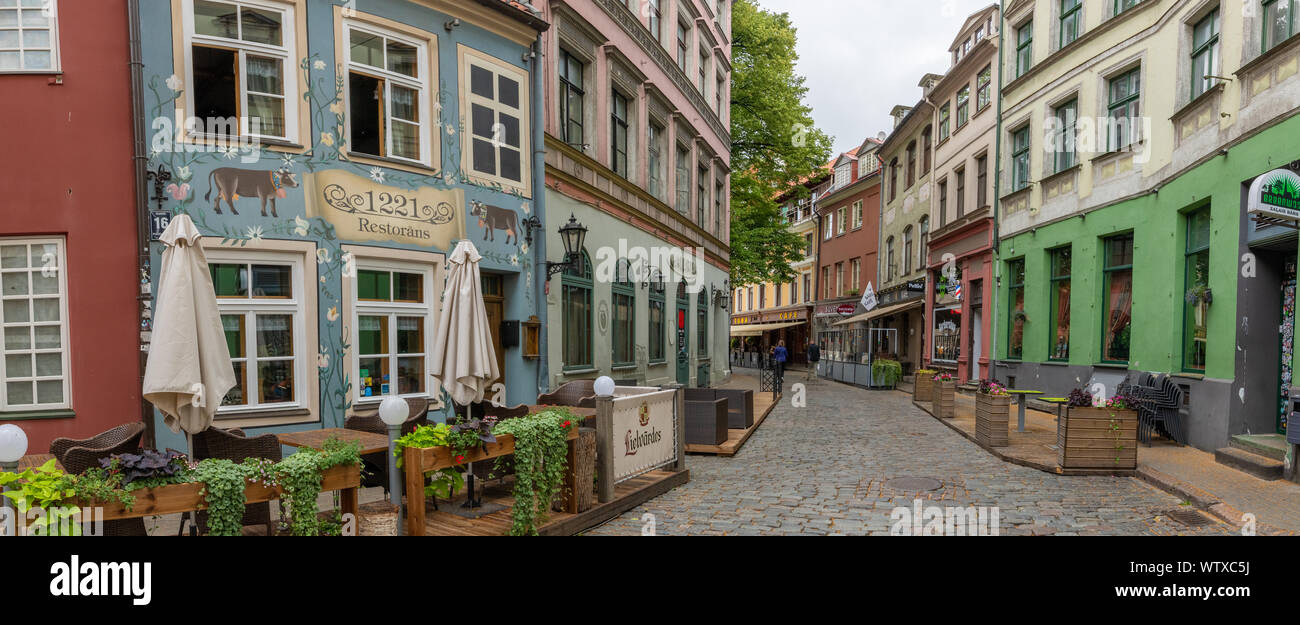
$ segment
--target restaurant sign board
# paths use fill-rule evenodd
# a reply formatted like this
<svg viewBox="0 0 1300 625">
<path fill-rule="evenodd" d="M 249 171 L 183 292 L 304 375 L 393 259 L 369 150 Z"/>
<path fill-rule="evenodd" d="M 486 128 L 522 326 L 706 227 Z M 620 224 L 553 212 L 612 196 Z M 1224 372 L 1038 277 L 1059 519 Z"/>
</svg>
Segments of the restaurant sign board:
<svg viewBox="0 0 1300 625">
<path fill-rule="evenodd" d="M 1255 180 L 1251 187 L 1248 198 L 1248 213 L 1252 215 L 1261 215 L 1291 221 L 1300 221 L 1300 175 L 1288 169 L 1277 169 L 1261 176 Z"/>
<path fill-rule="evenodd" d="M 618 397 L 613 400 L 613 432 L 614 480 L 619 483 L 677 461 L 677 438 L 676 389 L 643 394 Z"/>
<path fill-rule="evenodd" d="M 384 241 L 444 249 L 449 248 L 452 241 L 465 237 L 464 190 L 427 188 L 405 189 L 383 185 L 369 179 L 341 170 L 328 170 L 306 175 L 304 182 L 309 216 L 320 217 L 335 226 L 339 239 L 359 241 Z"/>
</svg>

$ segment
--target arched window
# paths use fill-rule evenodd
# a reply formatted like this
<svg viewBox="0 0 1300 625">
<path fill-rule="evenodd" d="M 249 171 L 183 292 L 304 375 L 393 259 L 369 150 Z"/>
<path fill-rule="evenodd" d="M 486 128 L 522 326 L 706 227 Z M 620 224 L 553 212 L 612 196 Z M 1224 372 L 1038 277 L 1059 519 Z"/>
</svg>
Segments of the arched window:
<svg viewBox="0 0 1300 625">
<path fill-rule="evenodd" d="M 593 293 L 592 266 L 589 256 L 584 250 L 581 255 L 581 262 L 566 269 L 562 275 L 563 353 L 563 370 L 586 369 L 594 367 L 592 341 Z"/>
<path fill-rule="evenodd" d="M 904 265 L 903 275 L 910 275 L 913 270 L 913 229 L 910 225 L 905 228 L 903 237 L 904 237 L 903 249 Z"/>
<path fill-rule="evenodd" d="M 658 364 L 666 361 L 665 351 L 666 333 L 666 315 L 665 292 L 663 282 L 656 278 L 652 279 L 649 286 L 648 307 L 648 322 L 649 326 L 647 351 L 650 364 Z"/>
<path fill-rule="evenodd" d="M 887 240 L 886 245 L 886 252 L 887 256 L 886 265 L 886 272 L 887 280 L 891 281 L 894 280 L 896 264 L 895 266 L 894 243 L 894 237 L 890 236 Z"/>
<path fill-rule="evenodd" d="M 932 165 L 932 127 L 928 126 L 922 131 L 923 153 L 921 175 L 923 176 L 929 173 Z"/>
<path fill-rule="evenodd" d="M 898 176 L 898 159 L 895 158 L 890 161 L 889 167 L 890 173 L 889 198 L 889 202 L 896 201 L 899 181 Z"/>
<path fill-rule="evenodd" d="M 919 255 L 921 267 L 925 267 L 929 265 L 928 252 L 929 220 L 928 216 L 922 216 L 919 227 L 919 247 L 920 253 Z"/>
<path fill-rule="evenodd" d="M 635 288 L 630 278 L 630 262 L 624 258 L 618 262 L 616 279 L 611 286 L 611 299 L 613 316 L 612 331 L 612 366 L 629 366 L 635 364 L 635 351 L 634 347 L 635 335 Z"/>
<path fill-rule="evenodd" d="M 917 146 L 915 141 L 908 144 L 906 151 L 907 162 L 906 167 L 906 185 L 908 189 L 916 182 Z"/>
</svg>

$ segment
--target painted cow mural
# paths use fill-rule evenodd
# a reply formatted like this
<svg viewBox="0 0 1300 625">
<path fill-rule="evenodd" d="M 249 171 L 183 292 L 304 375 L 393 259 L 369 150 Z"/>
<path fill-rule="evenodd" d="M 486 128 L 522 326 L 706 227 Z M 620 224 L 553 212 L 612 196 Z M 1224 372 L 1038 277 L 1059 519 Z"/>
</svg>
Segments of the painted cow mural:
<svg viewBox="0 0 1300 625">
<path fill-rule="evenodd" d="M 276 199 L 287 197 L 284 188 L 296 188 L 298 183 L 293 173 L 287 171 L 251 170 L 235 168 L 216 168 L 209 175 L 209 191 L 204 197 L 205 201 L 210 200 L 213 190 L 217 191 L 217 197 L 212 207 L 217 214 L 221 214 L 221 202 L 224 198 L 233 216 L 239 214 L 235 208 L 234 201 L 240 199 L 240 195 L 251 197 L 255 196 L 261 200 L 261 212 L 263 217 L 267 216 L 267 204 L 269 199 L 272 217 L 278 217 L 276 210 Z"/>
<path fill-rule="evenodd" d="M 495 241 L 495 230 L 505 230 L 506 234 L 505 244 L 513 243 L 518 244 L 518 216 L 513 210 L 487 205 L 477 201 L 472 201 L 470 213 L 478 218 L 478 224 L 484 231 L 484 240 Z"/>
</svg>

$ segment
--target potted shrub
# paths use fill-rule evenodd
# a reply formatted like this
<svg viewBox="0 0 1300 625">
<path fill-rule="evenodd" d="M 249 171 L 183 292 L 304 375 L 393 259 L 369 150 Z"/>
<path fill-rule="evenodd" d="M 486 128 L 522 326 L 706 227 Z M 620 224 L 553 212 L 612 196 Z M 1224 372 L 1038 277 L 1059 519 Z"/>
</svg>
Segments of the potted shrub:
<svg viewBox="0 0 1300 625">
<path fill-rule="evenodd" d="M 875 388 L 894 388 L 899 380 L 902 378 L 902 364 L 895 360 L 885 359 L 877 359 L 871 364 L 872 376 L 872 386 Z"/>
<path fill-rule="evenodd" d="M 1067 413 L 1058 420 L 1058 462 L 1063 469 L 1136 469 L 1138 420 L 1137 405 L 1132 399 L 1119 395 L 1106 400 L 1095 400 L 1082 389 L 1076 389 L 1070 394 Z"/>
<path fill-rule="evenodd" d="M 948 372 L 940 372 L 933 377 L 933 391 L 932 410 L 935 415 L 941 418 L 950 419 L 955 415 L 955 397 L 956 381 L 954 376 Z"/>
<path fill-rule="evenodd" d="M 976 418 L 975 431 L 977 444 L 988 447 L 1000 447 L 1009 445 L 1009 437 L 1008 433 L 1010 396 L 1005 386 L 994 380 L 981 380 L 976 395 Z"/>
<path fill-rule="evenodd" d="M 922 369 L 916 371 L 914 377 L 914 385 L 913 400 L 916 402 L 931 402 L 933 399 L 933 376 L 938 372 L 934 370 Z"/>
</svg>

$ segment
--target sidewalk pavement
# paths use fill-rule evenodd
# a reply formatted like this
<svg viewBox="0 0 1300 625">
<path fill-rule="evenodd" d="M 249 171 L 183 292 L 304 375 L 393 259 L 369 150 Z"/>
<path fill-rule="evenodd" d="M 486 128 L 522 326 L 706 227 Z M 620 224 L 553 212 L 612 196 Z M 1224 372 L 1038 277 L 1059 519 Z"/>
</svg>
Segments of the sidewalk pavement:
<svg viewBox="0 0 1300 625">
<path fill-rule="evenodd" d="M 1152 445 L 1139 445 L 1137 477 L 1154 486 L 1184 499 L 1196 507 L 1232 525 L 1242 526 L 1244 514 L 1255 514 L 1259 534 L 1300 534 L 1300 484 L 1283 480 L 1266 481 L 1217 463 L 1212 453 L 1162 440 L 1155 440 Z M 1017 432 L 1017 407 L 1012 403 L 1010 418 L 1008 447 L 984 448 L 1001 460 L 1057 474 L 1063 473 L 1058 464 L 1056 414 L 1029 408 L 1026 412 L 1026 433 Z M 974 442 L 974 396 L 958 392 L 955 398 L 955 418 L 940 421 Z M 929 402 L 913 402 L 919 407 L 933 414 Z"/>
</svg>

